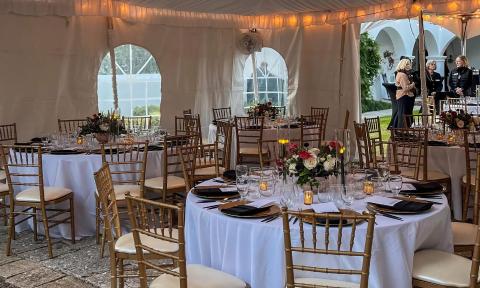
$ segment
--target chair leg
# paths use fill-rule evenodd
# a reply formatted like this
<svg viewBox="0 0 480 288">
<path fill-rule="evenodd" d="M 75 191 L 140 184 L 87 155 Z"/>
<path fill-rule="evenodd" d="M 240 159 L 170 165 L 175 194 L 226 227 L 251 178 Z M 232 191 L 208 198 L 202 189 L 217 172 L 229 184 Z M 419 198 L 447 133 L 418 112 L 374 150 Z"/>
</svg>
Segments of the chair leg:
<svg viewBox="0 0 480 288">
<path fill-rule="evenodd" d="M 32 219 L 33 221 L 33 227 L 34 241 L 38 241 L 38 234 L 37 223 L 38 225 L 37 218 L 37 209 L 36 207 L 32 207 L 33 213 Z"/>
<path fill-rule="evenodd" d="M 103 258 L 104 256 L 105 247 L 106 241 L 106 229 L 104 225 L 101 238 L 100 251 L 100 258 Z"/>
<path fill-rule="evenodd" d="M 3 207 L 2 205 L 2 210 L 1 214 L 3 215 L 3 222 L 4 226 L 7 226 L 8 224 L 8 217 L 6 205 L 7 205 L 6 198 L 6 196 L 2 196 L 2 201 Z"/>
<path fill-rule="evenodd" d="M 95 195 L 95 206 L 96 212 L 95 216 L 96 222 L 96 243 L 97 245 L 100 244 L 100 214 L 100 205 L 99 200 L 97 195 Z"/>
<path fill-rule="evenodd" d="M 75 215 L 74 208 L 74 201 L 73 194 L 72 197 L 70 199 L 70 204 L 69 202 L 70 208 L 70 215 L 71 233 L 71 238 L 72 244 L 75 244 L 76 239 L 75 226 L 75 220 L 74 213 Z"/>
<path fill-rule="evenodd" d="M 13 237 L 14 239 L 15 231 L 15 218 L 14 211 L 13 207 L 10 207 L 9 219 L 8 228 L 8 238 L 6 248 L 6 256 L 10 256 L 11 254 L 11 244 Z"/>
<path fill-rule="evenodd" d="M 119 259 L 119 284 L 120 288 L 123 288 L 124 286 L 125 278 L 123 277 L 124 275 L 124 261 L 123 259 Z"/>
<path fill-rule="evenodd" d="M 42 220 L 44 224 L 44 231 L 47 242 L 48 248 L 49 257 L 52 258 L 53 258 L 53 254 L 51 241 L 49 233 L 48 220 L 47 216 L 46 209 L 45 207 L 41 207 L 42 219 Z"/>
<path fill-rule="evenodd" d="M 115 254 L 111 255 L 110 256 L 110 260 L 111 278 L 111 288 L 117 288 L 117 258 L 116 260 L 117 255 Z"/>
<path fill-rule="evenodd" d="M 470 187 L 467 187 L 469 186 L 462 183 L 462 188 L 461 186 L 463 200 L 462 211 L 462 221 L 464 222 L 467 220 L 469 196 L 470 192 L 469 194 Z"/>
</svg>

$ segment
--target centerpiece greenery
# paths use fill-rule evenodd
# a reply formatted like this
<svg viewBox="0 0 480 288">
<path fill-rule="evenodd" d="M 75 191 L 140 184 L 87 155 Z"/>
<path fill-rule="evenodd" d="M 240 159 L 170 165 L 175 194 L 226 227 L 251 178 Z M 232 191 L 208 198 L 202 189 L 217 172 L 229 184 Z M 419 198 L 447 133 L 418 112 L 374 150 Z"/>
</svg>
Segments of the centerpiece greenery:
<svg viewBox="0 0 480 288">
<path fill-rule="evenodd" d="M 254 117 L 263 116 L 268 117 L 273 119 L 276 118 L 278 112 L 276 108 L 272 105 L 272 102 L 267 102 L 265 103 L 260 103 L 256 105 L 249 108 L 248 111 L 249 116 Z"/>
<path fill-rule="evenodd" d="M 443 111 L 440 115 L 440 120 L 446 124 L 450 129 L 470 129 L 478 125 L 480 119 L 478 117 L 474 117 L 470 114 L 464 112 L 464 110 L 460 110 L 459 112 L 450 110 L 448 111 Z"/>
<path fill-rule="evenodd" d="M 108 142 L 109 136 L 113 135 L 117 136 L 121 134 L 126 134 L 125 126 L 119 115 L 112 113 L 108 112 L 107 114 L 100 113 L 92 115 L 92 117 L 87 117 L 87 123 L 81 127 L 80 135 L 94 134 L 97 139 L 100 143 Z"/>
</svg>

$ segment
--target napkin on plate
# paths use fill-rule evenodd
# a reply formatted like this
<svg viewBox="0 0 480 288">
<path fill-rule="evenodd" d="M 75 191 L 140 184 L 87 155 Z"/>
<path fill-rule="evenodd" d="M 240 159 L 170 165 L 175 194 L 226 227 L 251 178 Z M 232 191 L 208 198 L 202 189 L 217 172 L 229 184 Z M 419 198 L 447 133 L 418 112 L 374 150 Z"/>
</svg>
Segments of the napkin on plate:
<svg viewBox="0 0 480 288">
<path fill-rule="evenodd" d="M 429 142 L 428 140 L 428 145 L 431 146 L 448 146 L 448 144 L 444 142 L 440 141 L 430 140 Z"/>
<path fill-rule="evenodd" d="M 237 206 L 221 210 L 225 213 L 233 215 L 244 216 L 248 216 L 255 215 L 262 212 L 266 211 L 271 208 L 269 206 L 258 208 L 253 206 L 247 205 L 239 205 Z"/>
<path fill-rule="evenodd" d="M 402 189 L 401 193 L 413 194 L 430 193 L 434 192 L 441 191 L 443 190 L 443 186 L 440 184 L 436 182 L 414 182 L 410 183 L 404 183 Z"/>
<path fill-rule="evenodd" d="M 201 187 L 198 187 L 194 188 L 196 194 L 200 196 L 209 197 L 219 197 L 224 196 L 226 197 L 238 195 L 238 193 L 236 189 L 235 190 L 231 189 L 223 188 L 211 188 Z"/>
<path fill-rule="evenodd" d="M 429 202 L 423 202 L 403 200 L 385 197 L 377 196 L 371 196 L 368 202 L 384 208 L 395 210 L 403 212 L 419 212 L 428 210 L 432 207 L 433 203 Z"/>
<path fill-rule="evenodd" d="M 228 170 L 223 173 L 223 177 L 229 180 L 233 180 L 232 181 L 236 180 L 236 171 L 234 170 Z"/>
</svg>

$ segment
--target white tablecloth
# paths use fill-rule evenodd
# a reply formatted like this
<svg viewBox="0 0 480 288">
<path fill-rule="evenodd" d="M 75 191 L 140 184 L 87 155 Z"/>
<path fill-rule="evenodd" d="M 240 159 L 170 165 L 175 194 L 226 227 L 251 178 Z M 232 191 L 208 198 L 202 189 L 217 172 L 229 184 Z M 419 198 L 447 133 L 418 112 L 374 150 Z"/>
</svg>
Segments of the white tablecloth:
<svg viewBox="0 0 480 288">
<path fill-rule="evenodd" d="M 452 189 L 452 205 L 454 213 L 454 218 L 458 220 L 462 218 L 462 207 L 461 178 L 466 174 L 465 151 L 463 147 L 455 146 L 448 147 L 442 146 L 428 146 L 428 170 L 436 170 L 444 173 L 450 176 Z"/>
<path fill-rule="evenodd" d="M 188 263 L 198 263 L 221 270 L 236 276 L 249 283 L 252 288 L 285 288 L 285 266 L 282 222 L 280 217 L 269 223 L 263 223 L 259 220 L 234 218 L 223 215 L 217 209 L 209 210 L 201 208 L 213 203 L 199 204 L 196 196 L 191 193 L 187 197 L 186 214 L 186 251 Z M 378 215 L 376 221 L 370 270 L 369 287 L 376 287 L 380 288 L 393 287 L 398 288 L 411 287 L 413 256 L 415 251 L 432 248 L 452 252 L 453 248 L 449 208 L 444 197 L 442 200 L 434 199 L 444 204 L 432 206 L 432 210 L 425 214 L 402 216 L 404 221 L 395 220 Z M 302 255 L 300 261 L 307 263 L 324 264 L 330 260 L 323 255 Z M 344 268 L 361 263 L 359 259 L 355 262 L 347 257 L 341 262 Z M 352 278 L 352 276 L 337 276 L 329 275 L 325 278 L 350 280 L 358 282 L 360 278 Z M 357 227 L 357 238 L 366 233 L 366 223 Z M 354 202 L 355 210 L 362 209 L 365 205 L 364 200 Z M 316 234 L 320 236 L 323 230 L 319 229 Z M 298 229 L 298 223 L 291 228 Z M 355 245 L 365 245 L 359 242 Z"/>
<path fill-rule="evenodd" d="M 43 154 L 42 164 L 43 164 L 44 186 L 53 186 L 69 188 L 74 192 L 75 220 L 76 238 L 78 238 L 95 235 L 95 193 L 96 187 L 93 174 L 101 168 L 102 164 L 101 155 L 97 154 L 57 155 Z M 147 158 L 146 178 L 158 177 L 162 175 L 161 167 L 163 151 L 149 151 Z M 55 237 L 61 237 L 69 239 L 71 237 L 70 232 L 69 224 L 62 224 L 51 229 L 50 234 Z M 43 234 L 43 225 L 39 224 L 39 232 Z M 20 229 L 25 228 L 21 226 Z"/>
</svg>

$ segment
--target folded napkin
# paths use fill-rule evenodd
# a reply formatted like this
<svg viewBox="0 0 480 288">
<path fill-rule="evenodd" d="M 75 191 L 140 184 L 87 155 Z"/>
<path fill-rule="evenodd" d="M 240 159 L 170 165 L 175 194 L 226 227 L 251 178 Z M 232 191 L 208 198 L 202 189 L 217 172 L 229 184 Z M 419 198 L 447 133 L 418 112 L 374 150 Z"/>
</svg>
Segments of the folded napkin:
<svg viewBox="0 0 480 288">
<path fill-rule="evenodd" d="M 409 188 L 406 182 L 405 184 L 404 182 L 404 188 L 406 189 L 402 189 L 401 193 L 410 194 L 416 194 L 438 192 L 443 190 L 443 186 L 440 184 L 436 182 L 424 182 L 422 183 L 418 182 L 414 182 L 412 183 L 408 183 L 409 184 L 414 187 L 413 188 L 412 190 L 410 186 Z"/>
<path fill-rule="evenodd" d="M 280 128 L 288 128 L 295 129 L 301 127 L 297 124 L 289 124 L 291 125 L 286 124 L 285 125 L 281 125 Z"/>
<path fill-rule="evenodd" d="M 399 203 L 394 204 L 393 209 L 398 211 L 407 212 L 419 212 L 428 210 L 432 207 L 433 203 L 429 202 L 423 203 L 424 202 L 420 202 L 401 200 L 403 201 L 397 202 Z"/>
<path fill-rule="evenodd" d="M 234 170 L 227 170 L 223 173 L 223 177 L 229 180 L 233 180 L 232 181 L 236 180 L 236 171 Z"/>
<path fill-rule="evenodd" d="M 42 142 L 44 138 L 45 137 L 35 137 L 30 140 L 32 143 L 42 143 Z"/>
<path fill-rule="evenodd" d="M 242 216 L 251 216 L 266 211 L 271 208 L 270 207 L 270 206 L 258 208 L 252 206 L 246 205 L 239 205 L 237 206 L 221 210 L 225 213 L 233 215 Z"/>
<path fill-rule="evenodd" d="M 83 153 L 83 151 L 77 150 L 68 150 L 64 149 L 66 150 L 52 150 L 51 149 L 50 154 L 57 155 L 64 155 L 79 154 Z"/>
<path fill-rule="evenodd" d="M 448 144 L 442 141 L 440 141 L 430 140 L 429 142 L 428 140 L 428 145 L 431 146 L 448 146 Z"/>
<path fill-rule="evenodd" d="M 226 197 L 238 195 L 238 193 L 239 192 L 230 190 L 222 191 L 222 188 L 208 188 L 196 187 L 198 188 L 194 188 L 195 194 L 206 197 L 222 197 L 222 196 Z"/>
</svg>

